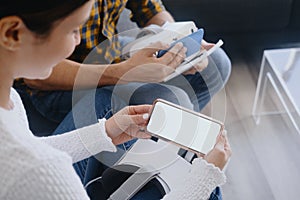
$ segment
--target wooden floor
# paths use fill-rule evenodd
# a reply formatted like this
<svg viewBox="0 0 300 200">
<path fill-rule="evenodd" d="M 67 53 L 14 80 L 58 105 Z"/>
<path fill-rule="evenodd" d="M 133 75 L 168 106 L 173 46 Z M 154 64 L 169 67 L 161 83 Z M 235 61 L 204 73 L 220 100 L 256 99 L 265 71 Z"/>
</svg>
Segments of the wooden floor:
<svg viewBox="0 0 300 200">
<path fill-rule="evenodd" d="M 214 108 L 226 106 L 226 112 L 225 123 L 233 153 L 232 157 L 226 171 L 228 179 L 227 184 L 222 187 L 224 200 L 281 200 L 300 199 L 299 193 L 300 189 L 300 136 L 293 127 L 285 115 L 275 115 L 262 117 L 259 125 L 255 124 L 251 113 L 253 105 L 259 66 L 252 65 L 259 65 L 260 57 L 256 57 L 254 62 L 250 62 L 244 51 L 238 47 L 230 50 L 233 67 L 230 79 L 221 95 L 217 95 L 211 105 Z M 266 101 L 270 101 L 267 105 L 272 104 L 271 99 L 266 99 Z M 223 100 L 226 92 L 226 105 Z M 213 109 L 215 113 L 217 109 Z M 256 53 L 261 54 L 261 52 Z"/>
</svg>

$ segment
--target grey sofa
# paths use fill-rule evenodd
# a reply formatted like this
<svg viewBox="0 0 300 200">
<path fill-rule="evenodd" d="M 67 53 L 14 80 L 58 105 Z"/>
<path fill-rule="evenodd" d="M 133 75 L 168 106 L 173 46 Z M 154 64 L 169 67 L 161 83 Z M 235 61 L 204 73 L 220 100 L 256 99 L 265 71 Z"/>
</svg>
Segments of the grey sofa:
<svg viewBox="0 0 300 200">
<path fill-rule="evenodd" d="M 241 33 L 246 32 L 269 31 L 288 29 L 300 29 L 300 0 L 191 0 L 187 1 L 183 0 L 162 0 L 165 6 L 177 21 L 186 20 L 190 20 L 195 21 L 198 27 L 205 27 L 206 33 Z"/>
</svg>

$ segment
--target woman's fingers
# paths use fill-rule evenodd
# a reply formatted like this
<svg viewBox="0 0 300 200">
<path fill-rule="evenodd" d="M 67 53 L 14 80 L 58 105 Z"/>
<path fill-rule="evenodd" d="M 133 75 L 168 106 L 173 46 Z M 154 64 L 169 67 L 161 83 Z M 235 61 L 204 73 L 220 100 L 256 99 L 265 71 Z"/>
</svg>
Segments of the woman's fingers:
<svg viewBox="0 0 300 200">
<path fill-rule="evenodd" d="M 129 106 L 124 109 L 127 109 L 127 114 L 130 115 L 140 114 L 149 113 L 152 107 L 152 105 L 140 105 L 136 106 Z"/>
<path fill-rule="evenodd" d="M 213 164 L 217 167 L 218 167 L 222 170 L 226 164 L 231 155 L 231 148 L 230 148 L 227 136 L 226 131 L 223 131 L 222 133 L 218 135 L 214 148 L 204 157 L 206 161 Z"/>
<path fill-rule="evenodd" d="M 129 115 L 127 120 L 129 120 L 128 122 L 128 126 L 131 125 L 139 126 L 144 125 L 147 123 L 148 119 L 148 115 L 145 113 L 146 114 L 133 115 Z"/>
<path fill-rule="evenodd" d="M 226 130 L 225 130 L 224 134 L 223 132 L 225 138 L 225 142 L 224 147 L 225 150 L 228 154 L 230 157 L 232 154 L 232 150 L 230 144 L 228 140 L 228 138 Z"/>
<path fill-rule="evenodd" d="M 226 143 L 224 135 L 224 131 L 222 131 L 218 136 L 216 141 L 215 148 L 222 149 L 224 149 L 225 141 Z"/>
<path fill-rule="evenodd" d="M 138 126 L 134 124 L 133 124 L 129 126 L 126 131 L 124 131 L 121 135 L 120 133 L 120 137 L 127 138 L 127 140 L 130 140 L 136 138 L 144 139 L 148 139 L 152 137 L 148 134 L 147 134 L 146 130 L 146 126 L 145 125 L 141 126 Z"/>
<path fill-rule="evenodd" d="M 124 108 L 120 111 L 115 114 L 114 116 L 107 120 L 106 125 L 106 130 L 109 136 L 113 138 L 114 137 L 116 137 L 122 133 L 125 132 L 127 133 L 130 128 L 130 127 L 134 127 L 145 126 L 148 120 L 150 110 L 151 110 L 152 106 L 150 105 L 141 105 L 139 106 L 129 106 Z"/>
</svg>

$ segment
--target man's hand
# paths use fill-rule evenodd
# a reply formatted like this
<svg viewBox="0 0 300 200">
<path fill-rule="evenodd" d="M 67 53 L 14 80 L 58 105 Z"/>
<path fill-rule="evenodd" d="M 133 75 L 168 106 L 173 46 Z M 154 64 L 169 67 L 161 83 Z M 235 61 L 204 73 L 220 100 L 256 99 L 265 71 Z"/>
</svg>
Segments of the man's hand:
<svg viewBox="0 0 300 200">
<path fill-rule="evenodd" d="M 184 75 L 191 74 L 195 74 L 196 72 L 200 72 L 204 70 L 208 65 L 208 58 L 206 58 L 200 62 L 196 64 L 189 70 L 183 73 Z M 208 50 L 216 44 L 206 42 L 205 40 L 202 40 L 201 45 L 201 50 L 206 50 L 206 51 Z"/>
<path fill-rule="evenodd" d="M 156 42 L 145 48 L 136 52 L 129 60 L 125 61 L 128 68 L 127 73 L 126 72 L 120 80 L 125 81 L 132 82 L 130 81 L 143 82 L 161 82 L 166 76 L 170 74 L 181 64 L 185 57 L 186 49 L 181 42 L 177 44 L 161 57 L 159 58 L 156 57 L 156 51 L 163 49 L 167 49 L 169 46 L 160 42 Z"/>
</svg>

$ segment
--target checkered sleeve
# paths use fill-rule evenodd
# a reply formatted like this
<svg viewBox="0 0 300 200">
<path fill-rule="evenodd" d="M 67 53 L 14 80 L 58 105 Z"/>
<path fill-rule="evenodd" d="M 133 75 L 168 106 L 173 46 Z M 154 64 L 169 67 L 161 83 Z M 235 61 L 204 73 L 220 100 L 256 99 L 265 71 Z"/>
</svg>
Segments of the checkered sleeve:
<svg viewBox="0 0 300 200">
<path fill-rule="evenodd" d="M 99 19 L 100 15 L 99 10 L 100 8 L 98 4 L 100 3 L 97 1 L 96 0 L 92 8 L 89 19 L 88 20 L 85 24 L 81 26 L 81 34 L 82 44 L 83 42 L 86 46 L 86 48 L 91 49 L 97 45 L 98 45 L 97 36 L 99 33 L 100 28 Z"/>
<path fill-rule="evenodd" d="M 83 62 L 87 55 L 89 55 L 92 50 L 100 43 L 104 40 L 107 39 L 102 36 L 101 29 L 102 31 L 101 23 L 103 23 L 103 21 L 101 21 L 101 14 L 103 17 L 105 9 L 101 6 L 101 1 L 94 1 L 93 7 L 92 7 L 89 18 L 88 19 L 85 24 L 81 25 L 80 30 L 81 38 L 81 42 L 76 48 L 72 55 L 68 58 L 77 62 Z M 99 49 L 99 54 L 102 54 L 102 49 Z M 93 61 L 97 60 L 96 57 Z"/>
<path fill-rule="evenodd" d="M 166 9 L 165 8 L 162 3 L 161 0 L 128 0 L 127 5 L 126 3 L 126 8 L 130 9 L 132 13 L 131 16 L 131 20 L 137 23 L 139 27 L 144 27 L 150 19 L 158 13 L 163 11 Z"/>
</svg>

